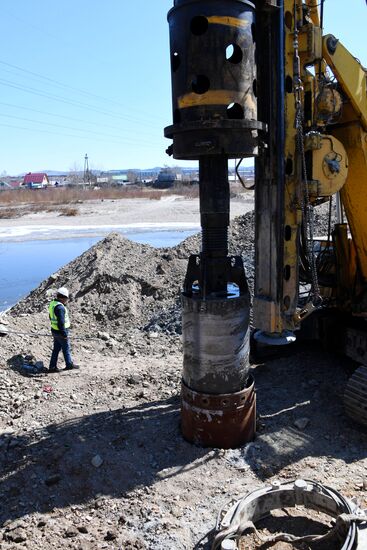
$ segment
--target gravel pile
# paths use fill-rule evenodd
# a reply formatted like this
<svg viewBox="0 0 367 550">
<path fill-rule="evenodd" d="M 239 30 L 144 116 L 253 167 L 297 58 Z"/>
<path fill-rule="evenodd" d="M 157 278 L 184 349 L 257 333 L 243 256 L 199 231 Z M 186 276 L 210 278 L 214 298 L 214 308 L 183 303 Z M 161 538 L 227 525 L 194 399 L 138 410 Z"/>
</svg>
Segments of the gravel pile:
<svg viewBox="0 0 367 550">
<path fill-rule="evenodd" d="M 58 287 L 67 285 L 73 297 L 70 305 L 74 326 L 81 327 L 83 331 L 92 335 L 100 330 L 125 333 L 127 339 L 130 332 L 129 327 L 140 330 L 162 332 L 166 334 L 181 334 L 181 323 L 180 292 L 187 268 L 188 256 L 200 250 L 200 234 L 190 237 L 175 247 L 157 249 L 147 245 L 135 243 L 116 233 L 111 234 L 51 276 L 12 309 L 11 315 L 29 314 L 46 312 L 49 302 Z M 254 239 L 253 212 L 233 221 L 230 231 L 230 253 L 238 255 L 242 253 L 251 288 L 253 279 L 253 245 Z"/>
<path fill-rule="evenodd" d="M 67 286 L 72 294 L 72 301 L 70 305 L 74 323 L 84 332 L 93 336 L 101 330 L 125 335 L 126 340 L 130 339 L 131 329 L 175 335 L 181 335 L 181 317 L 180 294 L 190 254 L 199 252 L 201 244 L 200 233 L 190 237 L 175 247 L 157 249 L 147 245 L 135 243 L 116 233 L 112 233 L 46 280 L 12 309 L 12 315 L 46 312 L 49 302 L 58 287 Z M 254 286 L 254 211 L 238 217 L 231 224 L 229 232 L 229 254 L 242 256 L 251 293 Z M 327 203 L 315 210 L 315 235 L 327 235 L 328 228 Z M 333 221 L 336 214 L 333 209 Z"/>
</svg>

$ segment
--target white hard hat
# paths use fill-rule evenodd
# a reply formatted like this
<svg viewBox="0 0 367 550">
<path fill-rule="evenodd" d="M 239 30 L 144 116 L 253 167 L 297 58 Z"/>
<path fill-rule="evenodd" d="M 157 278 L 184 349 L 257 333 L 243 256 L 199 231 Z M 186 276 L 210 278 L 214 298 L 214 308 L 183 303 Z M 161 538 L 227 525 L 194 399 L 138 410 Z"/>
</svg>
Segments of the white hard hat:
<svg viewBox="0 0 367 550">
<path fill-rule="evenodd" d="M 67 298 L 69 298 L 69 292 L 67 288 L 66 287 L 62 287 L 57 290 L 57 294 L 63 296 Z"/>
</svg>

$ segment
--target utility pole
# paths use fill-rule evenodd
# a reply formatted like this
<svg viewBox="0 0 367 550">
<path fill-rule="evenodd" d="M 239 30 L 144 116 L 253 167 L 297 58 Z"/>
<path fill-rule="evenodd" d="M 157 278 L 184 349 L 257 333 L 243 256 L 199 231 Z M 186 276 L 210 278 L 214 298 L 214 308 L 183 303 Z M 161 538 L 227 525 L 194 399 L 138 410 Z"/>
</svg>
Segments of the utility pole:
<svg viewBox="0 0 367 550">
<path fill-rule="evenodd" d="M 91 182 L 89 167 L 89 161 L 88 156 L 89 155 L 85 154 L 84 161 L 84 170 L 83 179 L 84 185 L 88 185 L 90 188 Z"/>
</svg>

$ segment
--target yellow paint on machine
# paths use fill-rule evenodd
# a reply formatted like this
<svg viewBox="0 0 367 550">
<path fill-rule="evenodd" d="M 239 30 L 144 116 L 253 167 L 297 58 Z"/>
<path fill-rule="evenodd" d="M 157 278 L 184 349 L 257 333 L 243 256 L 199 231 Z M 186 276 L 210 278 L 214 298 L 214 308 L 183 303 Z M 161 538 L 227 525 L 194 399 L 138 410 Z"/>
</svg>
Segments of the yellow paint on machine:
<svg viewBox="0 0 367 550">
<path fill-rule="evenodd" d="M 178 100 L 178 107 L 181 109 L 205 105 L 228 105 L 232 103 L 238 102 L 239 103 L 243 102 L 243 93 L 225 90 L 212 90 L 202 94 L 197 94 L 193 92 L 180 97 Z"/>
<path fill-rule="evenodd" d="M 210 25 L 211 24 L 217 24 L 234 27 L 237 28 L 245 28 L 249 26 L 249 21 L 247 20 L 226 16 L 211 16 L 207 18 Z"/>
<path fill-rule="evenodd" d="M 347 181 L 341 191 L 342 202 L 347 216 L 357 254 L 359 267 L 361 273 L 364 281 L 367 281 L 367 196 L 365 192 L 367 183 L 367 134 L 361 127 L 359 121 L 353 124 L 333 130 L 333 132 L 343 143 L 349 156 L 349 169 Z"/>
<path fill-rule="evenodd" d="M 326 35 L 323 39 L 323 51 L 325 59 L 332 70 L 343 90 L 347 95 L 351 102 L 355 112 L 360 120 L 365 130 L 367 130 L 367 73 L 359 61 L 338 41 L 334 54 L 330 53 L 328 47 L 328 40 L 334 36 Z"/>
</svg>

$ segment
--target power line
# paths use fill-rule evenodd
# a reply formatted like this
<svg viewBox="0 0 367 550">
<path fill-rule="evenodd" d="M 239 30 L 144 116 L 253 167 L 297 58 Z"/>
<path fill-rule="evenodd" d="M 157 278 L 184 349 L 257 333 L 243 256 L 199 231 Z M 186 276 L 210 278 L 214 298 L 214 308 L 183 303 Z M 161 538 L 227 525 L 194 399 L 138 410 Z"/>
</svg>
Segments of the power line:
<svg viewBox="0 0 367 550">
<path fill-rule="evenodd" d="M 4 65 L 17 70 L 33 76 L 51 83 L 52 85 L 67 89 L 87 96 L 96 99 L 100 101 L 111 103 L 121 107 L 126 108 L 126 106 L 119 102 L 96 94 L 87 91 L 82 89 L 65 84 L 59 81 L 44 75 L 40 74 L 10 63 L 0 60 L 0 64 Z M 162 123 L 164 123 L 163 118 L 155 116 L 150 113 L 146 113 L 132 109 L 135 111 L 140 113 L 146 117 L 149 117 Z M 11 71 L 6 71 L 11 74 Z"/>
<path fill-rule="evenodd" d="M 101 123 L 88 120 L 88 121 L 65 115 L 58 114 L 23 106 L 0 101 L 0 105 L 13 108 L 24 110 L 41 114 L 73 121 L 100 127 Z M 130 130 L 116 126 L 103 123 L 103 127 L 110 128 L 120 131 L 127 132 L 131 132 Z M 148 136 L 157 137 L 157 135 L 151 132 L 147 132 L 144 128 L 142 129 L 139 128 L 139 132 L 143 134 Z M 160 133 L 163 135 L 163 132 Z"/>
<path fill-rule="evenodd" d="M 14 115 L 10 115 L 2 113 L 0 113 L 0 117 L 4 117 L 23 121 L 55 127 L 74 131 L 81 132 L 98 135 L 115 139 L 121 140 L 127 142 L 134 142 L 138 144 L 144 143 L 144 140 L 136 139 L 129 137 L 130 138 L 125 138 L 121 136 L 109 134 L 102 132 L 98 132 L 91 130 L 85 130 L 68 126 L 51 123 L 36 120 L 22 117 L 18 117 Z M 145 141 L 146 144 L 150 144 L 152 141 Z"/>
<path fill-rule="evenodd" d="M 87 136 L 80 136 L 76 135 L 50 131 L 41 129 L 37 129 L 37 132 L 66 137 L 70 137 L 80 139 L 88 139 L 89 141 L 97 141 L 105 143 L 113 143 L 121 145 L 121 141 L 103 140 L 98 138 L 94 138 L 92 140 Z M 17 129 L 30 132 L 35 133 L 35 128 L 29 128 L 7 124 L 1 124 L 0 128 L 3 127 L 7 127 L 13 129 Z M 148 148 L 152 150 L 157 149 L 159 147 L 151 144 L 146 144 L 142 143 L 142 149 Z M 160 146 L 158 150 L 161 150 Z"/>
<path fill-rule="evenodd" d="M 11 107 L 16 109 L 20 109 L 25 111 L 29 111 L 43 115 L 46 115 L 59 118 L 63 118 L 67 120 L 71 120 L 74 122 L 80 122 L 83 124 L 91 124 L 94 126 L 101 126 L 101 122 L 94 122 L 90 120 L 82 120 L 82 119 L 56 113 L 51 113 L 48 111 L 41 111 L 38 109 L 34 109 L 31 107 L 24 107 L 24 105 L 16 105 L 13 103 L 5 103 L 4 101 L 0 101 L 0 105 L 4 105 L 6 107 Z M 132 131 L 121 127 L 103 123 L 104 128 L 112 128 L 121 132 L 130 132 Z M 157 134 L 154 134 L 143 129 L 144 135 L 148 136 L 157 137 Z M 163 132 L 160 133 L 163 135 Z"/>
<path fill-rule="evenodd" d="M 54 94 L 49 94 L 32 87 L 19 85 L 8 80 L 0 79 L 0 84 L 9 87 L 28 93 L 63 103 L 71 105 L 104 115 L 114 118 L 119 118 L 128 122 L 137 123 L 141 124 L 141 121 L 127 116 L 118 114 L 110 111 L 102 110 L 84 103 L 78 101 L 74 101 Z M 144 121 L 144 124 L 152 127 L 156 129 L 156 126 Z"/>
</svg>

